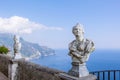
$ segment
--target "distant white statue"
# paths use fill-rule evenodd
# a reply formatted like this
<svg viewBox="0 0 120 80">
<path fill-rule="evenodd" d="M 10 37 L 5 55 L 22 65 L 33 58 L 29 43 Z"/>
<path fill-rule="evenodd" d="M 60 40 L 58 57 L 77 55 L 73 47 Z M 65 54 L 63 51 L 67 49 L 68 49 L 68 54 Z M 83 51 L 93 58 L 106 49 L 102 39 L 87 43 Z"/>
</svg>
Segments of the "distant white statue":
<svg viewBox="0 0 120 80">
<path fill-rule="evenodd" d="M 95 48 L 94 45 L 93 41 L 89 40 L 90 39 L 85 39 L 84 36 L 84 30 L 82 25 L 80 24 L 78 24 L 74 26 L 72 30 L 73 34 L 74 34 L 76 39 L 72 41 L 69 45 L 69 55 L 71 56 L 72 60 L 72 66 L 71 71 L 70 69 L 68 73 L 73 76 L 80 77 L 88 76 L 89 74 L 89 72 L 86 67 L 86 63 L 85 63 L 89 58 L 91 52 L 94 51 Z"/>
<path fill-rule="evenodd" d="M 21 58 L 21 53 L 20 52 L 21 48 L 21 44 L 19 40 L 19 36 L 15 35 L 14 36 L 14 58 L 16 59 Z"/>
</svg>

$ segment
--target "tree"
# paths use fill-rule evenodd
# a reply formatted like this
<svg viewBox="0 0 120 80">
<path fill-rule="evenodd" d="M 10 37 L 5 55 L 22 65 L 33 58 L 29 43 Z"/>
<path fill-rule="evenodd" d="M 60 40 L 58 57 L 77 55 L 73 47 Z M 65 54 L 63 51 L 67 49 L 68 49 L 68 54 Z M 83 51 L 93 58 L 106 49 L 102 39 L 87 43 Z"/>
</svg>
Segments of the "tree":
<svg viewBox="0 0 120 80">
<path fill-rule="evenodd" d="M 7 54 L 9 51 L 9 49 L 3 45 L 4 46 L 0 46 L 0 54 Z"/>
</svg>

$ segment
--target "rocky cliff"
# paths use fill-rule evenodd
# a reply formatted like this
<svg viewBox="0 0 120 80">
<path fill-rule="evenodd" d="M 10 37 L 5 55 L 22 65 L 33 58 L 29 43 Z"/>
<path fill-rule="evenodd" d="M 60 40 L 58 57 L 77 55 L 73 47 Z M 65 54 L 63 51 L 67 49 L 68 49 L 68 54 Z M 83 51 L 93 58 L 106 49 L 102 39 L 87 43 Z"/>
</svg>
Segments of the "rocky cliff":
<svg viewBox="0 0 120 80">
<path fill-rule="evenodd" d="M 33 43 L 26 41 L 21 37 L 20 36 L 20 41 L 22 46 L 21 49 L 21 53 L 23 57 L 32 57 L 30 58 L 44 56 L 53 55 L 54 54 L 54 50 L 50 48 L 49 48 L 46 46 L 41 46 L 38 44 L 37 43 Z M 6 34 L 0 33 L 0 45 L 4 45 L 10 49 L 10 53 L 13 54 L 13 46 L 14 42 L 13 39 L 13 35 L 11 34 Z"/>
</svg>

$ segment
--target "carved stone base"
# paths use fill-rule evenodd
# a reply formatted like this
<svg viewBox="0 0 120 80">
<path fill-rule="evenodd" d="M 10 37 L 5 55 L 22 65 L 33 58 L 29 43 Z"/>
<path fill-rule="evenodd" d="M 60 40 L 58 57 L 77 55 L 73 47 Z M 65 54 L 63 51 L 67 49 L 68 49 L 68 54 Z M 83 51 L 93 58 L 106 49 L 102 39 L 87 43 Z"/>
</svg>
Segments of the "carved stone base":
<svg viewBox="0 0 120 80">
<path fill-rule="evenodd" d="M 22 58 L 21 53 L 16 53 L 14 57 L 14 59 L 21 59 Z"/>
<path fill-rule="evenodd" d="M 13 60 L 10 60 L 8 68 L 8 74 L 9 76 L 8 75 L 9 80 L 17 80 L 16 77 L 17 69 L 18 65 L 17 60 L 11 59 Z"/>
<path fill-rule="evenodd" d="M 88 71 L 85 63 L 83 64 L 78 63 L 76 62 L 72 62 L 72 66 L 71 70 L 69 70 L 68 74 L 75 77 L 84 77 L 89 75 L 89 71 Z"/>
<path fill-rule="evenodd" d="M 59 76 L 62 80 L 96 80 L 98 78 L 94 75 L 90 74 L 88 76 L 84 77 L 80 77 L 80 78 L 68 75 L 69 74 L 64 73 L 60 73 Z"/>
</svg>

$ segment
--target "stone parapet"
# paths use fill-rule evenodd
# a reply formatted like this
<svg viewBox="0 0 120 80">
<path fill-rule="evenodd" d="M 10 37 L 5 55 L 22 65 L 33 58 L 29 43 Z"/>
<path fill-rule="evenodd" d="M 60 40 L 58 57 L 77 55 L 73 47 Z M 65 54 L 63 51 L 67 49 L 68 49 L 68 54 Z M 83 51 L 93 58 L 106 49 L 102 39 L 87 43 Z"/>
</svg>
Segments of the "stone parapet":
<svg viewBox="0 0 120 80">
<path fill-rule="evenodd" d="M 0 63 L 1 63 L 0 67 L 0 71 L 4 74 L 10 79 L 8 80 L 96 80 L 96 77 L 93 75 L 91 75 L 84 77 L 79 78 L 71 76 L 66 73 L 65 72 L 50 68 L 36 64 L 33 63 L 25 60 L 26 59 L 22 59 L 14 60 L 9 57 L 5 55 L 1 55 L 0 53 Z M 12 71 L 14 73 L 12 74 L 11 74 Z M 14 74 L 15 72 L 15 75 L 12 75 Z M 9 75 L 8 73 L 9 71 Z"/>
<path fill-rule="evenodd" d="M 38 65 L 24 60 L 19 60 L 18 63 L 18 67 L 19 65 L 18 70 L 18 74 L 17 75 L 18 79 L 16 80 L 61 80 L 58 75 L 61 71 L 62 73 L 62 71 L 57 70 L 43 66 Z"/>
<path fill-rule="evenodd" d="M 0 54 L 0 72 L 1 72 L 6 76 L 8 77 L 8 68 L 9 62 L 11 59 L 12 58 L 4 54 Z"/>
<path fill-rule="evenodd" d="M 94 75 L 90 74 L 88 76 L 82 77 L 77 77 L 71 76 L 66 73 L 60 73 L 59 76 L 62 80 L 96 80 L 98 78 Z"/>
<path fill-rule="evenodd" d="M 8 80 L 8 79 L 4 74 L 0 72 L 0 80 Z"/>
</svg>

